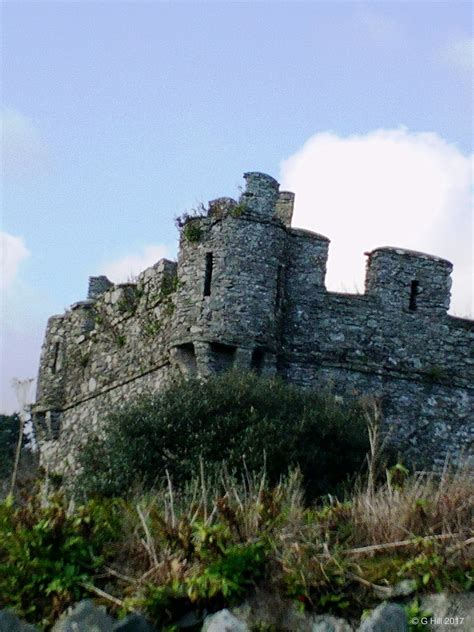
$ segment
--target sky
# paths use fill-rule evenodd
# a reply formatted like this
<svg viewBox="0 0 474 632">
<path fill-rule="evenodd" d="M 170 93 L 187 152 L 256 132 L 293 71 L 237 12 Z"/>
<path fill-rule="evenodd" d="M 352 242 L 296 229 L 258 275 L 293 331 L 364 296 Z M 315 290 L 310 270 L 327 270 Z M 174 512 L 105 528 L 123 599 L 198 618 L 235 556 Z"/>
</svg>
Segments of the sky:
<svg viewBox="0 0 474 632">
<path fill-rule="evenodd" d="M 47 318 L 86 296 L 88 275 L 108 274 L 113 281 L 126 280 L 164 256 L 175 258 L 178 238 L 173 219 L 183 211 L 222 195 L 238 197 L 244 171 L 263 171 L 276 177 L 284 189 L 296 192 L 294 224 L 326 235 L 331 239 L 327 283 L 330 290 L 363 291 L 364 251 L 388 244 L 446 256 L 455 266 L 451 313 L 472 317 L 472 62 L 473 46 L 472 3 L 460 1 L 358 2 L 69 2 L 14 1 L 1 4 L 2 171 L 1 186 L 2 307 L 1 318 L 1 412 L 19 408 L 11 380 L 35 378 Z"/>
</svg>

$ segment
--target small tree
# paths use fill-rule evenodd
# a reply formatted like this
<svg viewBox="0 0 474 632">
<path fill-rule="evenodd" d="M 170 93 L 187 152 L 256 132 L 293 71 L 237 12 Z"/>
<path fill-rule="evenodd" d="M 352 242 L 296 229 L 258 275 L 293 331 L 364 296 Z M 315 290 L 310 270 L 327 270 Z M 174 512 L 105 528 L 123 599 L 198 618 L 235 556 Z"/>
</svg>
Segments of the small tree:
<svg viewBox="0 0 474 632">
<path fill-rule="evenodd" d="M 13 466 L 10 488 L 10 494 L 13 494 L 17 477 L 23 439 L 25 428 L 25 424 L 28 418 L 28 407 L 30 403 L 30 394 L 32 385 L 34 380 L 32 378 L 21 380 L 15 378 L 12 381 L 12 385 L 16 393 L 18 402 L 20 407 L 20 411 L 18 414 L 19 423 L 18 428 L 17 442 Z"/>
</svg>

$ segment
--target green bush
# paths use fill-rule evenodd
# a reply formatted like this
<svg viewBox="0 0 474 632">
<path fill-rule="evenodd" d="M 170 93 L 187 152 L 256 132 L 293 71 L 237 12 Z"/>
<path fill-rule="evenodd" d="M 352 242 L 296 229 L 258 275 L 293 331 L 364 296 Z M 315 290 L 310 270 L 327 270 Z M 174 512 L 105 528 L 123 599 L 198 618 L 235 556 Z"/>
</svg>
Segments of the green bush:
<svg viewBox="0 0 474 632">
<path fill-rule="evenodd" d="M 88 442 L 81 457 L 83 475 L 78 488 L 90 493 L 108 496 L 120 495 L 137 483 L 149 488 L 168 472 L 175 485 L 180 486 L 198 473 L 201 459 L 208 474 L 225 462 L 227 469 L 238 471 L 245 467 L 252 471 L 260 470 L 264 462 L 270 481 L 275 482 L 292 467 L 298 465 L 303 473 L 308 498 L 335 491 L 360 468 L 368 447 L 367 434 L 361 411 L 356 404 L 340 404 L 330 395 L 300 389 L 278 380 L 260 377 L 253 373 L 228 372 L 205 380 L 193 379 L 176 383 L 162 393 L 143 397 L 113 412 L 106 421 L 104 437 Z"/>
<path fill-rule="evenodd" d="M 89 594 L 83 584 L 91 581 L 94 573 L 102 564 L 110 551 L 110 542 L 117 538 L 119 530 L 117 501 L 90 501 L 87 505 L 76 508 L 73 514 L 68 514 L 63 500 L 59 498 L 49 500 L 48 505 L 41 507 L 41 500 L 37 495 L 22 506 L 15 505 L 11 497 L 0 503 L 0 608 L 7 607 L 14 609 L 18 615 L 35 622 L 50 623 L 68 605 Z"/>
</svg>

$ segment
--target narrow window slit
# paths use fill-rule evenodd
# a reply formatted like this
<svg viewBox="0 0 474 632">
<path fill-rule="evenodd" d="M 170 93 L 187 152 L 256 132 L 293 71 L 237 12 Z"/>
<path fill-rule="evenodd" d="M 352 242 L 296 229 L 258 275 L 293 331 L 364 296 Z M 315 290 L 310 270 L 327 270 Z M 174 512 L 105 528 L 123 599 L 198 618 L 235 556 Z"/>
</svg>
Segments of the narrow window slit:
<svg viewBox="0 0 474 632">
<path fill-rule="evenodd" d="M 411 281 L 410 299 L 409 304 L 409 309 L 414 312 L 417 308 L 417 297 L 419 289 L 419 282 L 416 280 Z"/>
<path fill-rule="evenodd" d="M 213 271 L 213 254 L 214 253 L 210 252 L 206 254 L 206 265 L 205 269 L 204 292 L 204 296 L 210 296 L 211 294 L 212 275 Z"/>
<path fill-rule="evenodd" d="M 52 370 L 53 375 L 57 372 L 58 368 L 59 347 L 59 342 L 55 342 L 53 351 Z"/>
<path fill-rule="evenodd" d="M 282 285 L 283 287 L 283 278 L 284 268 L 281 264 L 278 267 L 277 277 L 276 298 L 275 302 L 277 311 L 281 307 L 283 296 Z"/>
</svg>

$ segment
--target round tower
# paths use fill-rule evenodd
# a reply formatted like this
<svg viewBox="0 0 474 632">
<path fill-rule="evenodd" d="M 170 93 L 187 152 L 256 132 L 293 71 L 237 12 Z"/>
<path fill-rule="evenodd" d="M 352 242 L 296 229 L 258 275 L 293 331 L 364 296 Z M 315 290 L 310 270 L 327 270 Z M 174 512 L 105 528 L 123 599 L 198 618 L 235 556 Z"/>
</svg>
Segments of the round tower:
<svg viewBox="0 0 474 632">
<path fill-rule="evenodd" d="M 260 173 L 246 173 L 246 188 L 238 202 L 225 197 L 211 202 L 208 215 L 188 219 L 181 230 L 178 276 L 179 281 L 171 342 L 172 356 L 185 372 L 198 371 L 201 375 L 235 366 L 241 368 L 254 368 L 265 373 L 275 372 L 284 287 L 285 225 L 277 214 L 277 203 L 279 199 L 279 183 L 270 176 Z"/>
</svg>

